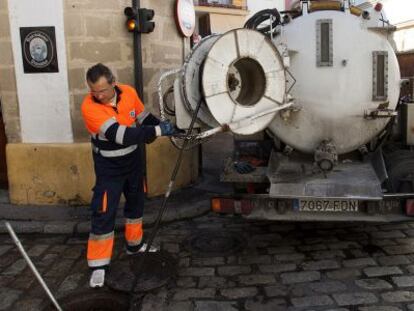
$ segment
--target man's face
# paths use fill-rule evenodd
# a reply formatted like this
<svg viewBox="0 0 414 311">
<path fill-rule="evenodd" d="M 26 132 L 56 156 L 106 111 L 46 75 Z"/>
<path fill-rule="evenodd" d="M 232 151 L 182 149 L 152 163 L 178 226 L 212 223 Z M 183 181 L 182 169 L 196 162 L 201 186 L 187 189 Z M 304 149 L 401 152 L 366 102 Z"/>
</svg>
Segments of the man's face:
<svg viewBox="0 0 414 311">
<path fill-rule="evenodd" d="M 110 83 L 109 84 L 106 78 L 107 77 L 102 76 L 94 83 L 90 82 L 92 81 L 87 81 L 87 83 L 89 87 L 91 95 L 99 102 L 102 103 L 109 103 L 111 100 L 115 95 L 115 91 L 114 87 L 116 82 Z"/>
</svg>

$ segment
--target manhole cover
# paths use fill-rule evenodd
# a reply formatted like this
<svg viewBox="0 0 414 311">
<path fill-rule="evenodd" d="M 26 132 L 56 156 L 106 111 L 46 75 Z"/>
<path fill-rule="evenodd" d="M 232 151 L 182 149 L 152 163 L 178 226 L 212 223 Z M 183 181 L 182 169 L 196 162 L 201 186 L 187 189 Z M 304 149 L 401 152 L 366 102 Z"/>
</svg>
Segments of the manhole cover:
<svg viewBox="0 0 414 311">
<path fill-rule="evenodd" d="M 383 252 L 382 248 L 376 245 L 372 244 L 367 244 L 362 247 L 362 250 L 371 255 L 375 253 L 383 253 Z"/>
<path fill-rule="evenodd" d="M 122 293 L 118 293 L 103 289 L 94 290 L 74 292 L 67 296 L 57 299 L 59 304 L 64 311 L 128 311 L 130 303 L 130 296 Z M 49 311 L 56 310 L 55 306 L 51 304 L 42 310 Z"/>
<path fill-rule="evenodd" d="M 203 256 L 209 256 L 213 257 L 218 256 L 225 256 L 239 252 L 243 248 L 244 244 L 244 239 L 238 235 L 232 233 L 226 232 L 205 232 L 197 235 L 191 238 L 186 242 L 188 250 L 194 255 Z"/>
<path fill-rule="evenodd" d="M 137 284 L 133 292 L 146 292 L 163 286 L 172 278 L 176 275 L 176 261 L 168 253 L 160 251 L 162 252 L 151 253 L 147 253 L 141 273 L 138 271 L 144 254 L 142 254 L 131 256 L 125 260 L 119 260 L 111 265 L 111 269 L 107 279 L 107 286 L 115 290 L 125 292 L 130 292 L 130 291 L 136 276 L 138 278 L 136 282 Z"/>
</svg>

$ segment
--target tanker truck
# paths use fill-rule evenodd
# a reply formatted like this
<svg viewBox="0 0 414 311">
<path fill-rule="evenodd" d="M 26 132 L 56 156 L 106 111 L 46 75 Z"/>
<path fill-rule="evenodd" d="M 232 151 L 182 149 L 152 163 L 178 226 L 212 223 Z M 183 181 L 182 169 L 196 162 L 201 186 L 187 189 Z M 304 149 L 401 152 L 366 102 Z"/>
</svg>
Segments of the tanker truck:
<svg viewBox="0 0 414 311">
<path fill-rule="evenodd" d="M 352 5 L 350 1 L 312 1 L 300 0 L 290 10 L 279 12 L 275 9 L 261 11 L 248 20 L 244 28 L 206 37 L 192 49 L 182 68 L 166 73 L 160 80 L 160 102 L 161 118 L 167 118 L 166 113 L 173 111 L 176 124 L 179 128 L 192 131 L 185 137 L 171 139 L 178 148 L 188 139 L 188 146 L 195 146 L 224 129 L 229 129 L 234 136 L 234 152 L 224 165 L 221 181 L 232 184 L 234 191 L 214 197 L 211 202 L 213 210 L 220 213 L 235 213 L 251 219 L 302 221 L 395 221 L 410 220 L 414 213 L 414 150 L 414 104 L 400 96 L 400 88 L 408 82 L 401 79 L 398 61 L 393 47 L 392 34 L 396 28 L 387 21 L 381 4 L 364 11 Z M 164 103 L 163 83 L 171 76 L 174 101 L 173 109 Z"/>
</svg>

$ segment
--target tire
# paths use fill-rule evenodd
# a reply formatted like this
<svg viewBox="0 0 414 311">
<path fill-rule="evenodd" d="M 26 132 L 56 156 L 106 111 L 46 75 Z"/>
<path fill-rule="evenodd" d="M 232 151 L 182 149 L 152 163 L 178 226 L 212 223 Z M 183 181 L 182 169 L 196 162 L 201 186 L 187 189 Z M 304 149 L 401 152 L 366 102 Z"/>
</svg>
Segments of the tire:
<svg viewBox="0 0 414 311">
<path fill-rule="evenodd" d="M 394 152 L 386 157 L 386 162 L 389 179 L 390 190 L 395 193 L 401 193 L 414 192 L 414 152 L 406 150 L 400 150 Z"/>
</svg>

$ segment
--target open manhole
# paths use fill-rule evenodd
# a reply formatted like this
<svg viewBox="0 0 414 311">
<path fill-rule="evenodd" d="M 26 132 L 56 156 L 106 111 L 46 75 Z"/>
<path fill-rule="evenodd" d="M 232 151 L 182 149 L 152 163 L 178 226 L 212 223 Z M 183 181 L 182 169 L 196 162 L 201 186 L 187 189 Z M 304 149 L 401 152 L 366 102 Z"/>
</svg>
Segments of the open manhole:
<svg viewBox="0 0 414 311">
<path fill-rule="evenodd" d="M 135 293 L 146 292 L 163 286 L 169 282 L 176 274 L 176 260 L 167 253 L 160 251 L 162 252 L 147 253 L 145 258 L 144 265 L 140 273 L 139 268 L 144 254 L 138 254 L 130 257 L 125 260 L 119 260 L 111 265 L 111 269 L 107 279 L 106 285 L 112 289 L 123 292 L 130 292 L 135 280 L 136 282 Z"/>
<path fill-rule="evenodd" d="M 186 247 L 193 255 L 205 257 L 227 256 L 238 252 L 244 247 L 245 243 L 244 239 L 239 235 L 233 233 L 225 232 L 213 232 L 209 231 L 207 232 L 203 232 L 191 238 L 186 241 Z"/>
<path fill-rule="evenodd" d="M 67 296 L 57 299 L 60 306 L 64 311 L 128 311 L 130 304 L 130 296 L 126 294 L 122 293 L 113 292 L 105 289 L 100 289 L 98 290 L 89 290 L 80 292 L 75 292 Z M 56 310 L 55 306 L 51 304 L 42 310 L 47 311 Z"/>
</svg>

